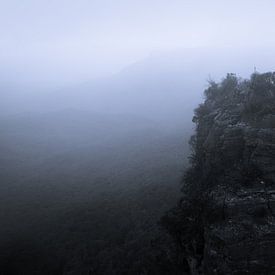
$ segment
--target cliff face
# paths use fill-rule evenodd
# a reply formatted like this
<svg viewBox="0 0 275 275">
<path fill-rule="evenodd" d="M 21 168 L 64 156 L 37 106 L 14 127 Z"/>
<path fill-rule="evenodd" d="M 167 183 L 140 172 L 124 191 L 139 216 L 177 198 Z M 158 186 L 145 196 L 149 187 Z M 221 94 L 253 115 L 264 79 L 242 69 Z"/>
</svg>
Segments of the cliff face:
<svg viewBox="0 0 275 275">
<path fill-rule="evenodd" d="M 275 144 L 275 73 L 253 74 L 250 80 L 239 80 L 233 75 L 228 75 L 220 84 L 210 83 L 210 87 L 205 91 L 206 101 L 196 109 L 194 119 L 197 126 L 196 133 L 191 140 L 193 151 L 190 168 L 185 174 L 183 186 L 183 197 L 178 206 L 164 218 L 164 224 L 174 238 L 178 248 L 178 260 L 188 274 L 275 274 Z"/>
</svg>

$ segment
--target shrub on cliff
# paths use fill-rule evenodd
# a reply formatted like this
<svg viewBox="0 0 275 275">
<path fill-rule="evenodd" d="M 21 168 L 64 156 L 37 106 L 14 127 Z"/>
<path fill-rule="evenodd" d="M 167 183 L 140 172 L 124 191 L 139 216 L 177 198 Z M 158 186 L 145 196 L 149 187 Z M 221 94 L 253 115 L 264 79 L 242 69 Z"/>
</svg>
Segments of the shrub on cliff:
<svg viewBox="0 0 275 275">
<path fill-rule="evenodd" d="M 242 123 L 254 127 L 257 120 L 259 127 L 275 127 L 275 73 L 268 73 L 262 74 L 254 73 L 249 80 L 243 80 L 230 73 L 219 83 L 210 80 L 209 86 L 205 91 L 205 102 L 195 109 L 193 121 L 196 125 L 195 135 L 191 137 L 190 142 L 192 153 L 190 160 L 190 167 L 185 173 L 183 179 L 182 198 L 176 207 L 169 212 L 162 220 L 162 225 L 172 236 L 178 248 L 180 259 L 193 259 L 198 267 L 202 261 L 204 241 L 204 228 L 225 219 L 224 208 L 227 192 L 234 192 L 247 182 L 257 179 L 258 175 L 254 166 L 248 165 L 249 160 L 242 159 L 243 155 L 238 151 L 243 150 L 243 141 Z M 227 140 L 223 139 L 218 143 L 220 136 L 224 136 L 228 132 Z M 212 137 L 215 142 L 209 142 Z M 211 143 L 211 150 L 207 147 Z M 258 216 L 263 214 L 259 211 Z M 189 267 L 194 264 L 190 262 Z"/>
</svg>

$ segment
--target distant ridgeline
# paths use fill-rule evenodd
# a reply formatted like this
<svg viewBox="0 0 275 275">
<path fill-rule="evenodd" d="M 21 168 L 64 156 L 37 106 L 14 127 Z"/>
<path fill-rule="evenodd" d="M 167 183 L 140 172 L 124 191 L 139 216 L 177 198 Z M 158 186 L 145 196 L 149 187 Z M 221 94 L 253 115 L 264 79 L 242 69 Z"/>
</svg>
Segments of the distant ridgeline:
<svg viewBox="0 0 275 275">
<path fill-rule="evenodd" d="M 196 124 L 196 132 L 190 141 L 192 152 L 190 159 L 190 167 L 184 175 L 181 202 L 162 219 L 162 223 L 172 237 L 176 246 L 176 262 L 181 270 L 189 274 L 275 274 L 275 105 L 275 73 L 268 73 L 262 74 L 254 73 L 249 81 L 237 78 L 234 74 L 230 74 L 220 83 L 210 82 L 209 88 L 205 92 L 206 101 L 195 110 L 195 115 L 193 120 Z"/>
</svg>

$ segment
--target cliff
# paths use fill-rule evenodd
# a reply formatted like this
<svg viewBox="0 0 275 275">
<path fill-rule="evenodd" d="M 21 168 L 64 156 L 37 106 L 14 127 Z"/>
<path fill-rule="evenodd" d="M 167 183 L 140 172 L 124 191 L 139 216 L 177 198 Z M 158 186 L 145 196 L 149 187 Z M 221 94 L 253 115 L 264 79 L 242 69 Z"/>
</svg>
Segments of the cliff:
<svg viewBox="0 0 275 275">
<path fill-rule="evenodd" d="M 275 274 L 275 128 L 275 73 L 258 74 L 254 73 L 249 80 L 241 80 L 231 73 L 220 83 L 211 82 L 205 93 L 206 101 L 195 110 L 194 122 L 196 123 L 196 132 L 190 141 L 193 151 L 190 161 L 191 165 L 184 175 L 183 184 L 183 196 L 177 207 L 164 217 L 162 222 L 173 238 L 177 247 L 177 261 L 182 270 L 189 274 Z"/>
</svg>

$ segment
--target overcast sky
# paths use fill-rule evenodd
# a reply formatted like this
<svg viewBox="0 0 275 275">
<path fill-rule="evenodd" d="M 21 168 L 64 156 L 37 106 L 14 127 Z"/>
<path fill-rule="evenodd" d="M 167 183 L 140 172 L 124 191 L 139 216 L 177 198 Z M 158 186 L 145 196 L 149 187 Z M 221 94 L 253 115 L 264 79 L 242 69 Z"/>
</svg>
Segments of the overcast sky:
<svg viewBox="0 0 275 275">
<path fill-rule="evenodd" d="M 232 0 L 228 1 L 216 0 L 74 0 L 0 0 L 0 67 L 1 79 L 5 78 L 11 81 L 15 78 L 24 81 L 42 81 L 62 82 L 79 81 L 118 71 L 126 65 L 143 58 L 156 51 L 172 51 L 180 48 L 209 47 L 258 48 L 275 46 L 275 0 Z"/>
</svg>

